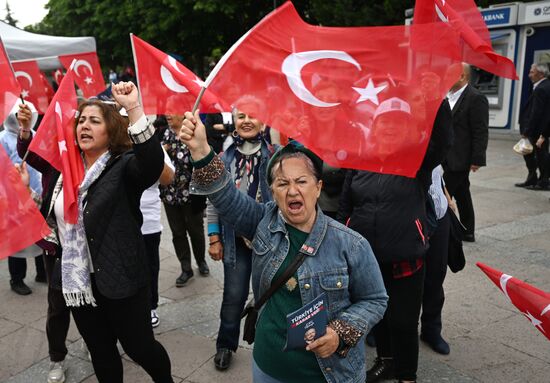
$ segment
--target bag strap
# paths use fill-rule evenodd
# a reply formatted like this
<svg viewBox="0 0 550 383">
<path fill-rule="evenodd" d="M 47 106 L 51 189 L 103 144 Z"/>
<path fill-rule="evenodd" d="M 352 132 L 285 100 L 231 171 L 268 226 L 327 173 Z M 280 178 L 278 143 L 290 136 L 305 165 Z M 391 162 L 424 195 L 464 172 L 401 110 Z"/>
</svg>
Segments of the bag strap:
<svg viewBox="0 0 550 383">
<path fill-rule="evenodd" d="M 307 255 L 301 252 L 298 253 L 298 254 L 288 266 L 282 274 L 260 298 L 259 301 L 254 304 L 254 308 L 257 312 L 263 305 L 274 293 L 280 287 L 293 275 L 304 261 Z"/>
</svg>

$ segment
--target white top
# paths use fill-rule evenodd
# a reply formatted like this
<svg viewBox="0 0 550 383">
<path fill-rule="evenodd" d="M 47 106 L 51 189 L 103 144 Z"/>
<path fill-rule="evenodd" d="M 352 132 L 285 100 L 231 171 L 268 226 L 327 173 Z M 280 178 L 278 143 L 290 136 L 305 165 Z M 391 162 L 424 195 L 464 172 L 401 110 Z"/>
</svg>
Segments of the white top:
<svg viewBox="0 0 550 383">
<path fill-rule="evenodd" d="M 447 98 L 448 96 L 448 101 L 450 105 L 451 110 L 453 109 L 456 103 L 467 86 L 469 84 L 467 84 L 455 92 L 449 92 Z"/>
<path fill-rule="evenodd" d="M 67 246 L 66 245 L 67 225 L 64 219 L 64 190 L 63 187 L 60 191 L 54 204 L 54 211 L 56 219 L 57 226 L 58 232 L 58 237 L 62 248 Z M 90 271 L 92 273 L 94 272 L 92 260 L 87 241 L 86 242 L 86 251 L 88 256 Z"/>
<path fill-rule="evenodd" d="M 435 208 L 436 216 L 438 220 L 443 218 L 448 208 L 448 202 L 442 187 L 442 185 L 444 182 L 442 177 L 443 175 L 443 169 L 441 165 L 440 165 L 432 170 L 432 183 L 429 188 L 429 193 L 434 203 Z"/>
<path fill-rule="evenodd" d="M 161 232 L 163 229 L 161 222 L 161 203 L 158 180 L 156 183 L 143 192 L 140 203 L 140 209 L 143 216 L 143 223 L 141 229 L 143 235 Z M 163 148 L 165 164 L 174 171 L 176 170 L 164 148 Z"/>
</svg>

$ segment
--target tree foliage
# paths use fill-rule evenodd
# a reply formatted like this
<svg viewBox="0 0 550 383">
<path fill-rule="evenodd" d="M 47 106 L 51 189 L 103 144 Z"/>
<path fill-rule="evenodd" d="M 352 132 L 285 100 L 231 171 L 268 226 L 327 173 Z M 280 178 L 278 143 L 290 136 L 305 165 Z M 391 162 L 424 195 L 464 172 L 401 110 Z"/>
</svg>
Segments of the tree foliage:
<svg viewBox="0 0 550 383">
<path fill-rule="evenodd" d="M 6 15 L 4 19 L 4 21 L 8 24 L 15 27 L 18 21 L 15 19 L 13 17 L 8 1 L 6 1 L 6 5 L 5 9 L 6 11 Z"/>
<path fill-rule="evenodd" d="M 95 36 L 97 44 L 97 50 L 104 69 L 119 67 L 132 62 L 129 33 L 133 33 L 162 50 L 180 56 L 183 63 L 198 74 L 203 75 L 214 62 L 241 36 L 274 8 L 282 4 L 282 0 L 122 0 L 115 2 L 108 0 L 50 0 L 46 6 L 49 12 L 41 22 L 26 29 L 33 32 L 65 36 Z M 405 9 L 414 7 L 414 0 L 379 0 L 375 1 L 353 0 L 293 0 L 294 5 L 305 20 L 310 23 L 328 26 L 392 25 L 403 24 Z M 483 0 L 478 2 L 480 6 L 507 0 Z"/>
</svg>

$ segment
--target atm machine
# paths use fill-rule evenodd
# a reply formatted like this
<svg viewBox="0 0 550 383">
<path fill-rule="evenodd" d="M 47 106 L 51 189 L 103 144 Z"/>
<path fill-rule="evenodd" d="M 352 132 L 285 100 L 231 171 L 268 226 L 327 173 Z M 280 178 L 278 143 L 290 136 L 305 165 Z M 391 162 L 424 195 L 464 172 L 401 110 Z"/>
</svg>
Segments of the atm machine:
<svg viewBox="0 0 550 383">
<path fill-rule="evenodd" d="M 525 3 L 517 2 L 495 5 L 480 10 L 489 30 L 493 47 L 496 52 L 511 59 L 515 63 L 519 79 L 518 81 L 502 78 L 474 67 L 472 74 L 472 84 L 487 96 L 490 108 L 489 117 L 489 127 L 518 133 L 519 129 L 518 120 L 520 109 L 527 99 L 532 85 L 527 75 L 532 64 L 540 62 L 550 63 L 550 0 Z M 405 12 L 406 19 L 405 23 L 410 24 L 413 9 L 409 9 Z"/>
<path fill-rule="evenodd" d="M 532 85 L 527 75 L 531 66 L 534 62 L 545 62 L 550 63 L 550 0 L 528 3 L 510 3 L 492 6 L 480 11 L 489 29 L 494 50 L 498 53 L 511 59 L 515 63 L 519 79 L 515 81 L 498 77 L 485 71 L 474 68 L 472 84 L 486 95 L 489 101 L 490 109 L 489 124 L 491 128 L 506 129 L 515 132 L 519 131 L 518 118 L 521 107 L 527 99 Z"/>
</svg>

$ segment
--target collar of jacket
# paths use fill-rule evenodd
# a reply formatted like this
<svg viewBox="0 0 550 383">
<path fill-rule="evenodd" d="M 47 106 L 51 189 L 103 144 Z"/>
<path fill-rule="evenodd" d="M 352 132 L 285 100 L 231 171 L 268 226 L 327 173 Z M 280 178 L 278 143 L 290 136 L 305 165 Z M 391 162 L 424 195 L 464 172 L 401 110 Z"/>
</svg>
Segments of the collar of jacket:
<svg viewBox="0 0 550 383">
<path fill-rule="evenodd" d="M 300 247 L 300 252 L 310 256 L 315 256 L 325 236 L 328 226 L 328 220 L 321 210 L 317 203 L 316 210 L 317 215 L 313 227 L 301 249 Z M 286 235 L 287 231 L 285 225 L 285 221 L 279 209 L 277 207 L 277 214 L 274 214 L 268 226 L 269 229 L 272 233 L 281 232 Z"/>
</svg>

